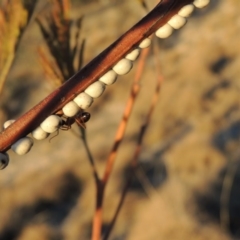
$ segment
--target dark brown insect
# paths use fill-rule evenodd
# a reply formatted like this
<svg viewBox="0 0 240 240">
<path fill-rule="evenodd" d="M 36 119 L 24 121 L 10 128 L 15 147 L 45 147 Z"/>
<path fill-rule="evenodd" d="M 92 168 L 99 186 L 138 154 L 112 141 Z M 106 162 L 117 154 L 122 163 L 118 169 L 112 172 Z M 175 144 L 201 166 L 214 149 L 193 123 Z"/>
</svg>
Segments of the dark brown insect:
<svg viewBox="0 0 240 240">
<path fill-rule="evenodd" d="M 67 130 L 71 129 L 71 125 L 75 123 L 75 121 L 78 125 L 79 126 L 85 129 L 86 127 L 85 123 L 89 120 L 91 116 L 90 113 L 86 112 L 79 112 L 76 116 L 72 117 L 63 117 L 63 115 L 59 112 L 56 114 L 62 117 L 62 121 L 59 129 L 68 131 Z M 59 134 L 59 130 L 58 130 L 56 135 L 50 138 L 49 142 Z"/>
<path fill-rule="evenodd" d="M 88 122 L 91 116 L 90 113 L 86 112 L 79 112 L 76 116 L 72 117 L 68 117 L 64 119 L 62 119 L 62 121 L 60 129 L 63 130 L 68 130 L 72 127 L 70 126 L 76 122 L 78 125 L 79 126 L 85 129 L 86 127 L 85 123 Z"/>
</svg>

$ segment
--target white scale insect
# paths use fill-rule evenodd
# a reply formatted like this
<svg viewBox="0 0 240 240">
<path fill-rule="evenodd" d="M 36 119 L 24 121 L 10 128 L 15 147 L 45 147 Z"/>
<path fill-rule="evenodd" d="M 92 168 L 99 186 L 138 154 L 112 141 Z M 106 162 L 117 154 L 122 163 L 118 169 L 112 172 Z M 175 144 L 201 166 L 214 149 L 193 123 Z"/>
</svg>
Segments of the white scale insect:
<svg viewBox="0 0 240 240">
<path fill-rule="evenodd" d="M 89 120 L 90 116 L 78 114 L 87 112 L 82 112 L 82 109 L 86 109 L 90 107 L 95 99 L 102 95 L 107 85 L 110 85 L 116 82 L 118 75 L 125 75 L 132 69 L 134 61 L 138 58 L 141 49 L 149 47 L 151 44 L 151 38 L 146 38 L 140 43 L 138 47 L 128 54 L 114 65 L 111 69 L 96 81 L 86 88 L 84 92 L 81 93 L 71 101 L 66 104 L 62 109 L 63 114 L 67 117 L 67 121 L 56 115 L 51 115 L 42 122 L 39 127 L 32 131 L 32 135 L 35 139 L 40 140 L 47 138 L 52 133 L 62 128 L 69 129 L 74 122 L 77 122 L 80 126 L 85 127 L 84 123 Z M 210 0 L 195 0 L 193 4 L 189 4 L 181 8 L 179 12 L 175 15 L 164 25 L 158 29 L 155 33 L 156 36 L 162 39 L 168 38 L 173 33 L 174 29 L 179 29 L 185 25 L 187 21 L 186 18 L 190 16 L 194 10 L 195 7 L 202 8 L 209 4 Z M 25 137 L 20 139 L 11 146 L 11 149 L 20 155 L 27 154 L 33 145 L 33 140 L 29 137 Z M 7 165 L 9 160 L 7 153 L 0 153 L 0 168 Z M 15 120 L 9 120 L 3 124 L 5 129 Z"/>
</svg>

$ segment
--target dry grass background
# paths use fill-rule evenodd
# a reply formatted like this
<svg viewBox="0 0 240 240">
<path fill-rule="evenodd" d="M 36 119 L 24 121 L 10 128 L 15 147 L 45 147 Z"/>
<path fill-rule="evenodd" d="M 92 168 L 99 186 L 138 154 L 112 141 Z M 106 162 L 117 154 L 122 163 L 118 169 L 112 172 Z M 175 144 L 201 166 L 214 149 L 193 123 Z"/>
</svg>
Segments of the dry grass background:
<svg viewBox="0 0 240 240">
<path fill-rule="evenodd" d="M 195 12 L 185 27 L 166 40 L 159 40 L 161 69 L 164 79 L 161 92 L 161 96 L 155 111 L 153 120 L 144 142 L 144 149 L 140 163 L 145 176 L 136 178 L 129 192 L 110 239 L 118 240 L 173 239 L 231 239 L 240 237 L 240 172 L 239 168 L 240 118 L 239 82 L 240 74 L 240 33 L 239 0 L 211 0 L 210 6 L 203 10 Z M 95 193 L 94 183 L 89 164 L 81 141 L 69 131 L 62 131 L 58 136 L 50 141 L 36 142 L 31 152 L 23 157 L 10 153 L 11 161 L 9 166 L 0 173 L 0 240 L 15 239 L 21 240 L 36 239 L 65 239 L 69 240 L 82 239 L 90 239 L 91 223 L 94 209 Z M 9 76 L 1 99 L 5 118 L 16 118 L 39 101 L 52 90 L 51 85 L 46 81 L 37 56 L 37 48 L 43 41 L 36 23 L 32 22 L 22 40 L 16 60 Z M 142 17 L 144 12 L 136 1 L 119 1 L 113 4 L 109 1 L 74 1 L 73 17 L 85 14 L 82 35 L 87 38 L 85 57 L 85 63 L 90 60 Z M 88 139 L 99 170 L 103 171 L 105 162 L 128 95 L 130 85 L 134 75 L 134 68 L 129 75 L 119 78 L 117 83 L 107 89 L 103 96 L 94 103 L 90 110 L 92 117 L 87 125 Z M 104 205 L 104 222 L 107 226 L 113 214 L 126 178 L 126 170 L 131 160 L 140 124 L 149 105 L 155 77 L 153 57 L 149 56 L 143 76 L 142 89 L 126 134 L 125 140 L 119 152 L 117 161 L 106 194 Z M 230 215 L 230 222 L 221 221 L 220 212 L 223 208 L 220 202 L 223 180 L 233 165 L 236 174 L 229 174 L 233 179 L 233 184 L 229 184 L 230 198 L 227 211 Z M 41 9 L 47 10 L 49 6 L 42 1 Z M 152 185 L 145 187 L 146 176 Z M 153 6 L 154 1 L 147 1 Z"/>
</svg>

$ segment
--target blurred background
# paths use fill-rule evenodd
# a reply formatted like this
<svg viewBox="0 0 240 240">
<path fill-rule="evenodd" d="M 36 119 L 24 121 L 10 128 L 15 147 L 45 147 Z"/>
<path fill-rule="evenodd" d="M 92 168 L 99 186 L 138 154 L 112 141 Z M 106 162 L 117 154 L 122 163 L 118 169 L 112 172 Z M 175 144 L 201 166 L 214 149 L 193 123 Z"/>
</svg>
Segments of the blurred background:
<svg viewBox="0 0 240 240">
<path fill-rule="evenodd" d="M 139 173 L 135 176 L 110 238 L 114 240 L 136 240 L 159 239 L 163 240 L 204 239 L 240 239 L 240 149 L 240 100 L 239 96 L 240 80 L 240 27 L 240 0 L 212 0 L 207 8 L 195 11 L 184 28 L 174 32 L 172 36 L 165 40 L 157 40 L 160 50 L 159 59 L 163 81 L 159 100 L 151 123 L 144 139 L 143 149 L 139 162 Z M 95 186 L 89 162 L 81 140 L 70 131 L 60 131 L 56 138 L 35 142 L 32 151 L 23 157 L 9 151 L 11 161 L 8 167 L 0 172 L 0 240 L 16 239 L 21 240 L 40 239 L 61 240 L 90 239 L 95 202 Z M 53 82 L 48 80 L 40 62 L 38 51 L 39 46 L 47 47 L 34 17 L 50 11 L 52 5 L 46 0 L 38 2 L 35 14 L 22 38 L 13 64 L 1 94 L 0 105 L 0 122 L 19 117 L 55 89 Z M 84 15 L 81 31 L 81 38 L 86 40 L 83 65 L 87 63 L 126 31 L 146 14 L 139 1 L 78 0 L 72 1 L 71 18 L 76 19 Z M 87 125 L 87 135 L 91 151 L 95 159 L 97 167 L 101 176 L 128 97 L 136 66 L 136 62 L 133 70 L 125 76 L 119 78 L 117 83 L 107 88 L 102 97 L 96 100 L 89 110 L 92 116 Z M 106 193 L 104 204 L 104 226 L 107 227 L 112 218 L 124 186 L 141 124 L 150 105 L 151 97 L 155 87 L 156 71 L 154 67 L 154 56 L 150 53 L 142 77 L 141 90 L 128 126 L 126 135 L 118 153 L 117 160 Z M 150 10 L 154 5 L 156 0 L 146 0 Z"/>
</svg>

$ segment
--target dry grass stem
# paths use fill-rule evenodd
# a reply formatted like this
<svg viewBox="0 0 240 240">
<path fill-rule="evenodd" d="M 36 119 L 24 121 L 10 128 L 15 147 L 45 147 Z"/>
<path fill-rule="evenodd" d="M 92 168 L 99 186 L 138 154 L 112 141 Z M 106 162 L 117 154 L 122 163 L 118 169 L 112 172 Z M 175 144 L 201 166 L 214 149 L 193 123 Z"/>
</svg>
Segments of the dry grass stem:
<svg viewBox="0 0 240 240">
<path fill-rule="evenodd" d="M 157 78 L 157 81 L 154 94 L 152 100 L 148 113 L 147 113 L 145 122 L 140 129 L 140 131 L 138 139 L 137 144 L 131 165 L 131 170 L 129 173 L 128 179 L 124 188 L 119 202 L 116 211 L 103 239 L 107 240 L 112 230 L 117 219 L 117 217 L 124 202 L 128 189 L 131 184 L 133 177 L 134 172 L 141 182 L 143 187 L 148 195 L 150 196 L 153 192 L 156 193 L 155 189 L 154 189 L 144 173 L 142 169 L 137 168 L 138 161 L 141 150 L 143 138 L 146 132 L 148 126 L 151 120 L 151 118 L 159 97 L 161 84 L 162 82 L 162 77 L 159 72 L 159 59 L 158 61 L 159 52 L 158 47 L 155 41 L 153 46 L 154 50 L 153 50 L 155 58 L 155 66 Z M 134 84 L 138 84 L 141 76 L 146 57 L 149 53 L 149 49 L 146 49 L 142 54 L 139 61 L 138 68 L 135 79 Z"/>
<path fill-rule="evenodd" d="M 82 17 L 80 17 L 74 21 L 70 19 L 70 0 L 59 1 L 61 0 L 54 0 L 52 3 L 52 9 L 50 15 L 44 13 L 43 16 L 37 18 L 37 22 L 39 26 L 47 46 L 52 59 L 54 59 L 54 61 L 49 60 L 49 55 L 43 50 L 43 46 L 39 48 L 39 55 L 41 64 L 48 79 L 49 79 L 59 86 L 77 72 L 82 65 L 82 57 L 84 49 L 84 41 L 80 42 L 80 36 L 81 29 Z M 75 34 L 71 34 L 73 23 L 75 23 L 76 29 Z M 72 38 L 74 39 L 72 47 L 70 43 Z M 76 61 L 77 67 L 74 67 Z"/>
<path fill-rule="evenodd" d="M 103 179 L 104 188 L 105 188 L 109 179 L 111 172 L 112 174 L 113 167 L 119 147 L 123 139 L 129 118 L 130 118 L 134 104 L 136 101 L 137 96 L 140 90 L 140 86 L 139 83 L 141 79 L 145 63 L 150 50 L 150 48 L 147 48 L 142 51 L 138 62 L 135 76 L 131 90 L 124 112 L 123 117 L 120 123 L 115 137 L 114 144 L 108 158 L 106 166 L 105 173 Z M 107 231 L 103 239 L 107 239 L 116 221 L 119 212 L 123 203 L 127 189 L 126 187 L 123 192 L 119 203 L 116 211 Z"/>
<path fill-rule="evenodd" d="M 7 78 L 9 72 L 13 64 L 18 47 L 24 32 L 28 25 L 33 14 L 37 1 L 29 1 L 25 0 L 25 1 L 16 0 L 9 2 L 5 2 L 0 10 L 0 69 L 0 93 L 2 92 L 4 84 Z"/>
</svg>

